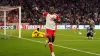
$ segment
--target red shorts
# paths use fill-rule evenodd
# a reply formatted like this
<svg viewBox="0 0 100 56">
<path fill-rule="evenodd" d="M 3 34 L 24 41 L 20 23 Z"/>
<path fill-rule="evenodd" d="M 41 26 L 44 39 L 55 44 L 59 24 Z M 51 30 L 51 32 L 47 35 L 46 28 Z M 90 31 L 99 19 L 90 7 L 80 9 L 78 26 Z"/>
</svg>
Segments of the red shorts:
<svg viewBox="0 0 100 56">
<path fill-rule="evenodd" d="M 55 30 L 47 29 L 46 30 L 46 34 L 44 35 L 48 36 L 52 37 L 50 36 L 55 36 Z"/>
</svg>

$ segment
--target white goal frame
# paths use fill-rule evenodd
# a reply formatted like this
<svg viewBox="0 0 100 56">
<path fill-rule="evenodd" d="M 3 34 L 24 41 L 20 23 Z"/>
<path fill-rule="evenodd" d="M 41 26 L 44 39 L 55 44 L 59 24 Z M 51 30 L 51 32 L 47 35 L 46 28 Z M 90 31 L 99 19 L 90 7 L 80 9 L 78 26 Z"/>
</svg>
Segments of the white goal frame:
<svg viewBox="0 0 100 56">
<path fill-rule="evenodd" d="M 21 38 L 21 6 L 14 7 L 10 7 L 0 6 L 0 11 L 3 11 L 4 13 L 4 17 L 3 15 L 4 21 L 4 35 L 8 35 L 6 33 L 6 12 L 9 11 L 16 9 L 20 9 L 18 10 L 19 12 L 19 25 L 18 23 L 19 27 L 18 30 L 19 28 L 19 38 Z"/>
</svg>

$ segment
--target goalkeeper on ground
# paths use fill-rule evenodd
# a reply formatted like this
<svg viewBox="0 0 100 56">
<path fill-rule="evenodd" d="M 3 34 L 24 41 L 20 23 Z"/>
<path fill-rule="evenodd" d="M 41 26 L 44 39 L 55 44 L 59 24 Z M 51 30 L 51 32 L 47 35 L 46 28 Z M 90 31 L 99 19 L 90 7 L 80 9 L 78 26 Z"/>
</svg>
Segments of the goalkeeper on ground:
<svg viewBox="0 0 100 56">
<path fill-rule="evenodd" d="M 44 37 L 45 33 L 39 31 L 39 29 L 38 27 L 36 31 L 35 29 L 32 33 L 32 37 Z"/>
<path fill-rule="evenodd" d="M 91 37 L 93 40 L 94 30 L 94 26 L 93 25 L 89 25 L 91 26 L 87 28 L 87 38 Z"/>
</svg>

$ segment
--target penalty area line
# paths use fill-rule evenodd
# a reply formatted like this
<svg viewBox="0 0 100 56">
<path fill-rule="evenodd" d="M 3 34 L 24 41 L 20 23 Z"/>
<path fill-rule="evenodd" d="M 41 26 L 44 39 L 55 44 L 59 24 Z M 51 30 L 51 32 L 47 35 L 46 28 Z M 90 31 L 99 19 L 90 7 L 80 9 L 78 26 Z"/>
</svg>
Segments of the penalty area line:
<svg viewBox="0 0 100 56">
<path fill-rule="evenodd" d="M 72 48 L 66 47 L 59 45 L 54 44 L 54 46 L 62 48 L 71 50 L 79 52 L 81 52 L 93 55 L 100 56 L 100 54 L 95 53 L 86 51 L 76 49 Z M 30 39 L 24 38 L 19 38 L 21 39 L 31 41 L 38 43 L 40 43 L 44 44 L 44 42 L 39 41 Z"/>
</svg>

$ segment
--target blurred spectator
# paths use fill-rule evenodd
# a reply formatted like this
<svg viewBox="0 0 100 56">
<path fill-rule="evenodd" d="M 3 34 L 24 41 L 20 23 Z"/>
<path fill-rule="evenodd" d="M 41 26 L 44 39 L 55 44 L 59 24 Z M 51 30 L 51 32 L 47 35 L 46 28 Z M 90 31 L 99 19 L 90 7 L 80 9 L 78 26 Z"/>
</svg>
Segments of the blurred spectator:
<svg viewBox="0 0 100 56">
<path fill-rule="evenodd" d="M 82 23 L 80 24 L 88 24 L 88 19 L 90 19 L 90 18 L 94 20 L 95 22 L 95 24 L 100 24 L 100 1 L 98 0 L 0 0 L 0 5 L 3 6 L 22 6 L 22 21 L 23 23 L 38 24 L 46 24 L 44 23 L 45 21 L 45 20 L 41 18 L 43 18 L 42 15 L 40 15 L 37 11 L 37 10 L 41 12 L 45 12 L 49 10 L 47 9 L 51 6 L 54 6 L 55 8 L 55 12 L 59 14 L 61 17 L 61 23 L 59 24 L 74 24 L 76 23 L 76 19 L 80 19 L 78 20 Z M 9 12 L 9 16 L 6 18 L 8 18 L 8 22 L 17 22 L 18 20 L 14 18 L 18 18 L 18 12 L 19 11 L 14 10 Z M 13 15 L 17 15 L 17 16 L 13 16 Z"/>
</svg>

